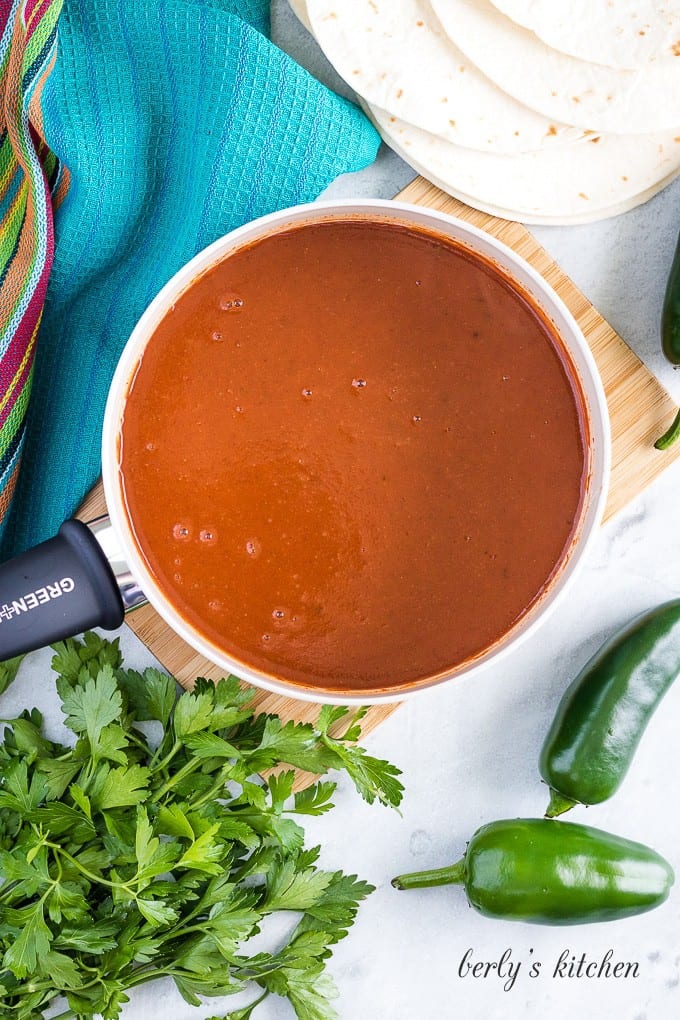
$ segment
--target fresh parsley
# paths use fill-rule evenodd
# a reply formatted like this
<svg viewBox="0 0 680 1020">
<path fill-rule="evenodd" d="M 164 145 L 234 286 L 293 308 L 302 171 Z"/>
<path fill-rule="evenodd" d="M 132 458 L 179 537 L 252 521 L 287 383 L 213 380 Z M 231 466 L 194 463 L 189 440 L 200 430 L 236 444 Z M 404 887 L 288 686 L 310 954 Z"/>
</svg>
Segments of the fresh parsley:
<svg viewBox="0 0 680 1020">
<path fill-rule="evenodd" d="M 253 712 L 250 693 L 232 676 L 216 684 L 199 678 L 193 691 L 181 693 L 173 678 L 153 669 L 140 673 L 124 669 L 117 643 L 90 634 L 56 645 L 53 663 L 66 723 L 74 735 L 73 747 L 48 741 L 37 709 L 5 721 L 0 754 L 0 997 L 3 1018 L 37 1020 L 60 999 L 64 1007 L 57 1020 L 120 1017 L 130 989 L 165 975 L 172 977 L 186 1002 L 199 1006 L 203 998 L 254 989 L 251 1004 L 228 1014 L 228 1020 L 249 1020 L 258 1004 L 271 994 L 287 997 L 299 1020 L 330 1020 L 338 1015 L 331 1004 L 337 990 L 325 967 L 334 944 L 346 934 L 371 886 L 352 875 L 321 870 L 317 865 L 319 848 L 306 848 L 297 816 L 320 815 L 331 809 L 335 784 L 321 779 L 294 794 L 295 769 L 318 777 L 333 769 L 346 772 L 365 801 L 398 806 L 402 793 L 398 769 L 357 747 L 362 712 L 352 714 L 345 708 L 324 708 L 315 727 Z M 292 933 L 276 951 L 248 953 L 247 943 L 269 915 L 292 911 Z M 0 666 L 0 688 L 11 681 L 19 662 Z"/>
<path fill-rule="evenodd" d="M 0 663 L 0 695 L 6 690 L 14 680 L 21 664 L 25 656 L 21 655 Z"/>
</svg>

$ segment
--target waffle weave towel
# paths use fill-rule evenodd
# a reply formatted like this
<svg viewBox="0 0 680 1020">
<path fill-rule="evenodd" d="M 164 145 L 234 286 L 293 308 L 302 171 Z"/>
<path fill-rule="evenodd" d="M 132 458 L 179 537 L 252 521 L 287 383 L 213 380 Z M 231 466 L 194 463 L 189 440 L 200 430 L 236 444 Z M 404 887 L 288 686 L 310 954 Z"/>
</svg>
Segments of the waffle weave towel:
<svg viewBox="0 0 680 1020">
<path fill-rule="evenodd" d="M 107 391 L 119 353 L 141 311 L 170 276 L 196 252 L 233 227 L 275 209 L 314 199 L 339 174 L 363 168 L 375 158 L 379 139 L 361 111 L 320 84 L 268 40 L 270 0 L 0 0 L 0 89 L 3 99 L 0 144 L 0 504 L 3 558 L 51 536 L 64 518 L 71 515 L 100 472 L 101 423 Z"/>
</svg>

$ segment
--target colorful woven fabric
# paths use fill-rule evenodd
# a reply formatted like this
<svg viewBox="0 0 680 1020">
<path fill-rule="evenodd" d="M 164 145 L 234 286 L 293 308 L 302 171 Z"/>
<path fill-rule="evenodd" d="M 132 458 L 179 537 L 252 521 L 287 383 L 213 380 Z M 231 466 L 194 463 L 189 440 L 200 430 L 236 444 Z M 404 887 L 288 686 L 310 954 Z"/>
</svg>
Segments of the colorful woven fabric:
<svg viewBox="0 0 680 1020">
<path fill-rule="evenodd" d="M 62 1 L 49 3 L 13 1 L 0 5 L 0 92 L 3 102 L 0 141 L 0 520 L 5 517 L 16 484 L 25 434 L 26 413 L 31 387 L 37 334 L 54 250 L 52 201 L 64 180 L 60 163 L 46 147 L 40 136 L 40 98 L 42 87 L 54 61 L 56 46 L 56 25 Z"/>
<path fill-rule="evenodd" d="M 5 134 L 1 137 L 2 231 L 0 242 L 4 271 L 0 300 L 2 346 L 0 368 L 2 467 L 0 514 L 4 512 L 16 482 L 11 511 L 4 517 L 3 557 L 49 537 L 73 511 L 99 475 L 101 421 L 109 383 L 124 342 L 148 301 L 183 263 L 215 238 L 243 222 L 279 208 L 314 199 L 338 175 L 370 164 L 380 139 L 358 108 L 328 91 L 269 41 L 269 0 L 62 0 L 0 0 Z M 24 442 L 24 412 L 31 379 L 36 332 L 45 300 Z M 55 209 L 53 236 L 50 191 Z"/>
</svg>

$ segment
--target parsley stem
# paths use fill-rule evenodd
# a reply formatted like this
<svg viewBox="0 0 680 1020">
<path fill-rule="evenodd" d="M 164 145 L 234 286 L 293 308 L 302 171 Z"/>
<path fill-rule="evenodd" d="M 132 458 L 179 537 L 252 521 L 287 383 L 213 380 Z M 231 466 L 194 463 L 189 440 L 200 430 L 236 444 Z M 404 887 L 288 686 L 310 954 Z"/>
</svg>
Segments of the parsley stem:
<svg viewBox="0 0 680 1020">
<path fill-rule="evenodd" d="M 187 776 L 201 767 L 203 763 L 201 759 L 194 758 L 190 760 L 181 768 L 156 792 L 151 800 L 152 803 L 156 803 L 178 783 Z"/>
<path fill-rule="evenodd" d="M 246 1006 L 240 1008 L 243 1010 L 247 1010 L 248 1009 L 253 1010 L 268 997 L 270 993 L 266 988 L 262 995 Z"/>
<path fill-rule="evenodd" d="M 210 789 L 195 801 L 190 802 L 192 809 L 195 810 L 202 806 L 209 801 L 213 799 L 223 790 L 226 783 L 232 770 L 232 766 L 230 762 L 227 766 L 223 766 L 218 774 L 219 778 Z"/>
<path fill-rule="evenodd" d="M 42 983 L 38 983 L 33 980 L 17 986 L 13 988 L 13 995 L 30 992 L 31 994 L 42 991 L 49 991 L 53 997 L 58 994 L 65 995 L 69 989 L 65 986 L 58 984 L 53 977 Z M 98 969 L 84 966 L 84 969 L 96 974 L 96 977 L 87 982 L 80 983 L 78 986 L 78 992 L 91 987 L 94 985 L 102 983 L 102 978 Z M 51 1020 L 57 1020 L 57 1018 L 51 1018 Z"/>
<path fill-rule="evenodd" d="M 183 746 L 181 740 L 176 740 L 173 746 L 166 756 L 158 763 L 155 762 L 156 757 L 160 750 L 162 743 L 159 746 L 151 761 L 151 767 L 153 771 L 161 771 L 165 769 L 169 763 Z"/>
<path fill-rule="evenodd" d="M 133 898 L 136 898 L 133 889 L 129 883 L 119 882 L 112 882 L 90 871 L 60 846 L 51 842 L 45 842 L 44 845 L 53 849 L 55 853 L 65 858 L 71 863 L 86 877 L 96 884 L 101 884 L 113 889 L 123 889 L 130 893 Z"/>
<path fill-rule="evenodd" d="M 12 892 L 16 889 L 20 882 L 18 881 L 6 882 L 0 887 L 0 903 L 7 901 L 7 897 L 11 897 Z"/>
<path fill-rule="evenodd" d="M 146 966 L 137 968 L 127 977 L 125 986 L 127 990 L 137 986 L 157 979 L 172 974 L 170 969 L 155 966 L 150 969 Z"/>
<path fill-rule="evenodd" d="M 175 927 L 168 931 L 163 933 L 161 937 L 163 944 L 173 939 L 194 933 L 205 935 L 206 925 L 202 923 L 194 925 L 186 925 L 187 917 L 183 917 Z"/>
<path fill-rule="evenodd" d="M 148 754 L 148 746 L 144 740 L 137 736 L 133 729 L 131 729 L 124 731 L 127 740 L 135 744 L 146 754 Z"/>
</svg>

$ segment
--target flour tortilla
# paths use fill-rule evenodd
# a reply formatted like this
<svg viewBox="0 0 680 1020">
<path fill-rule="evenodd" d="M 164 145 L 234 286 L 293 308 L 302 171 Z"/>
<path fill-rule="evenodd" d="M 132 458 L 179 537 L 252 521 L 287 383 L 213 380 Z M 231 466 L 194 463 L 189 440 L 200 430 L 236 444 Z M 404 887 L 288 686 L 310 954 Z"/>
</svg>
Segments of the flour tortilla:
<svg viewBox="0 0 680 1020">
<path fill-rule="evenodd" d="M 618 202 L 604 209 L 580 213 L 567 219 L 563 216 L 542 216 L 537 213 L 520 213 L 515 209 L 507 209 L 489 202 L 481 202 L 462 192 L 455 192 L 443 186 L 439 181 L 430 180 L 431 184 L 474 209 L 478 209 L 500 219 L 508 219 L 525 223 L 530 226 L 580 226 L 621 215 L 634 209 L 653 198 L 674 182 L 679 174 L 677 170 L 663 180 L 630 199 L 623 202 Z"/>
<path fill-rule="evenodd" d="M 675 0 L 598 0 L 491 0 L 494 6 L 518 24 L 532 31 L 549 46 L 583 60 L 617 68 L 643 69 L 650 63 L 680 65 L 680 4 Z"/>
<path fill-rule="evenodd" d="M 473 65 L 447 37 L 425 2 L 414 0 L 306 0 L 306 16 L 314 34 L 329 60 L 348 84 L 367 101 L 410 123 L 460 146 L 502 153 L 558 147 L 582 137 L 583 132 L 536 113 L 498 88 Z M 299 1 L 294 6 L 304 17 L 305 5 Z"/>
<path fill-rule="evenodd" d="M 610 135 L 564 148 L 559 151 L 526 153 L 513 155 L 481 153 L 455 146 L 393 117 L 373 106 L 368 112 L 387 143 L 413 167 L 444 190 L 473 206 L 507 218 L 537 223 L 563 223 L 588 222 L 633 208 L 670 182 L 680 171 L 680 138 L 671 133 L 625 137 Z"/>
<path fill-rule="evenodd" d="M 487 0 L 431 0 L 431 5 L 447 34 L 477 67 L 503 90 L 527 106 L 561 122 L 608 133 L 631 134 L 660 131 L 680 125 L 680 57 L 677 65 L 650 65 L 644 70 L 621 70 L 583 61 L 550 48 L 535 35 L 504 16 Z"/>
<path fill-rule="evenodd" d="M 435 179 L 429 178 L 431 183 L 472 208 L 476 208 L 495 217 L 512 221 L 518 221 L 531 226 L 579 226 L 611 218 L 628 212 L 644 204 L 658 194 L 678 177 L 679 171 L 676 171 L 643 192 L 626 200 L 596 211 L 592 210 L 566 219 L 558 216 L 545 216 L 538 214 L 524 214 L 485 202 L 481 202 L 461 191 L 454 191 Z"/>
</svg>

